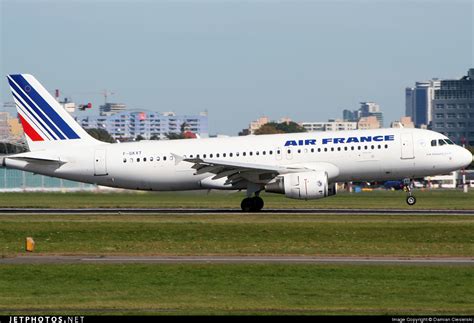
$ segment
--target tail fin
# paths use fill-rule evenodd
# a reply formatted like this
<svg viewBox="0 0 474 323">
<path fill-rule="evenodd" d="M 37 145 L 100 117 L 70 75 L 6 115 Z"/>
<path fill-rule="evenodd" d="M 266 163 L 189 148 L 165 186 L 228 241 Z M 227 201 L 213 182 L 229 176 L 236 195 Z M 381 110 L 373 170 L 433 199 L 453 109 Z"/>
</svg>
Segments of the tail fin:
<svg viewBox="0 0 474 323">
<path fill-rule="evenodd" d="M 15 74 L 13 75 L 8 75 L 8 81 L 16 104 L 17 110 L 27 141 L 30 151 L 41 150 L 49 148 L 53 148 L 58 145 L 71 144 L 87 144 L 98 143 L 98 141 L 91 137 L 73 118 L 32 75 L 26 74 Z"/>
</svg>

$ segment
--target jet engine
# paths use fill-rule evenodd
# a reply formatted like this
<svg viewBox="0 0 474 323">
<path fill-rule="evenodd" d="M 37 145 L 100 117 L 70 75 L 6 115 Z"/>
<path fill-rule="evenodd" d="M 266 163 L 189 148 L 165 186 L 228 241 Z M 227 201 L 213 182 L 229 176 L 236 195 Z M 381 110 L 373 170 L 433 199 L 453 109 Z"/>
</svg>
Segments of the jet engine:
<svg viewBox="0 0 474 323">
<path fill-rule="evenodd" d="M 268 192 L 284 194 L 288 198 L 308 200 L 311 199 L 317 199 L 331 196 L 336 194 L 336 183 L 328 184 L 328 176 L 326 172 L 322 171 L 307 171 L 309 172 L 291 173 L 278 176 L 271 182 L 265 186 L 265 191 Z"/>
</svg>

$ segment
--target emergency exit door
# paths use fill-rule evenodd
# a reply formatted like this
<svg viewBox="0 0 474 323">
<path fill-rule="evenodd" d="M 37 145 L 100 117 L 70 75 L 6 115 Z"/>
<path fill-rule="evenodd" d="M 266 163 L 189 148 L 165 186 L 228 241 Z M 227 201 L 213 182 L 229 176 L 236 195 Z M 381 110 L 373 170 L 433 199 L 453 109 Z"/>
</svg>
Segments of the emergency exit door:
<svg viewBox="0 0 474 323">
<path fill-rule="evenodd" d="M 94 159 L 94 175 L 96 176 L 107 175 L 106 158 L 106 150 L 101 149 L 99 150 L 95 150 Z"/>
</svg>

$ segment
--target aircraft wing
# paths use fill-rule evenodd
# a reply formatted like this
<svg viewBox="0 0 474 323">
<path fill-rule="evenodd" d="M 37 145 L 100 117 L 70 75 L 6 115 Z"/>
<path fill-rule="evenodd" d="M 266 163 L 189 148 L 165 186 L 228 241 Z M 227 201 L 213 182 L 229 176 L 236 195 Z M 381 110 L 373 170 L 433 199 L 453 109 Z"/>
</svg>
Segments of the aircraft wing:
<svg viewBox="0 0 474 323">
<path fill-rule="evenodd" d="M 195 175 L 207 173 L 216 174 L 210 179 L 215 180 L 227 177 L 225 185 L 235 185 L 242 181 L 252 182 L 258 184 L 265 184 L 278 175 L 297 172 L 307 171 L 308 169 L 300 167 L 290 167 L 270 165 L 264 165 L 248 163 L 237 162 L 218 160 L 195 158 L 185 158 L 175 155 L 176 162 L 185 161 L 193 164 L 192 168 L 196 170 Z"/>
</svg>

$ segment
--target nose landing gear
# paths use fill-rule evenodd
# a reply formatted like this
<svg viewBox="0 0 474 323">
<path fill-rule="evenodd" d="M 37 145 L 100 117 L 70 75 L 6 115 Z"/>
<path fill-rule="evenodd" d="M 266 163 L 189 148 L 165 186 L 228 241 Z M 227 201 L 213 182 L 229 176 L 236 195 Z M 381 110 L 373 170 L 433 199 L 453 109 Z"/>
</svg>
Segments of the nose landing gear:
<svg viewBox="0 0 474 323">
<path fill-rule="evenodd" d="M 404 179 L 403 184 L 404 184 L 403 189 L 404 191 L 408 193 L 408 195 L 406 199 L 406 203 L 411 206 L 412 206 L 416 203 L 416 199 L 412 192 L 411 185 L 411 180 L 409 179 Z"/>
</svg>

